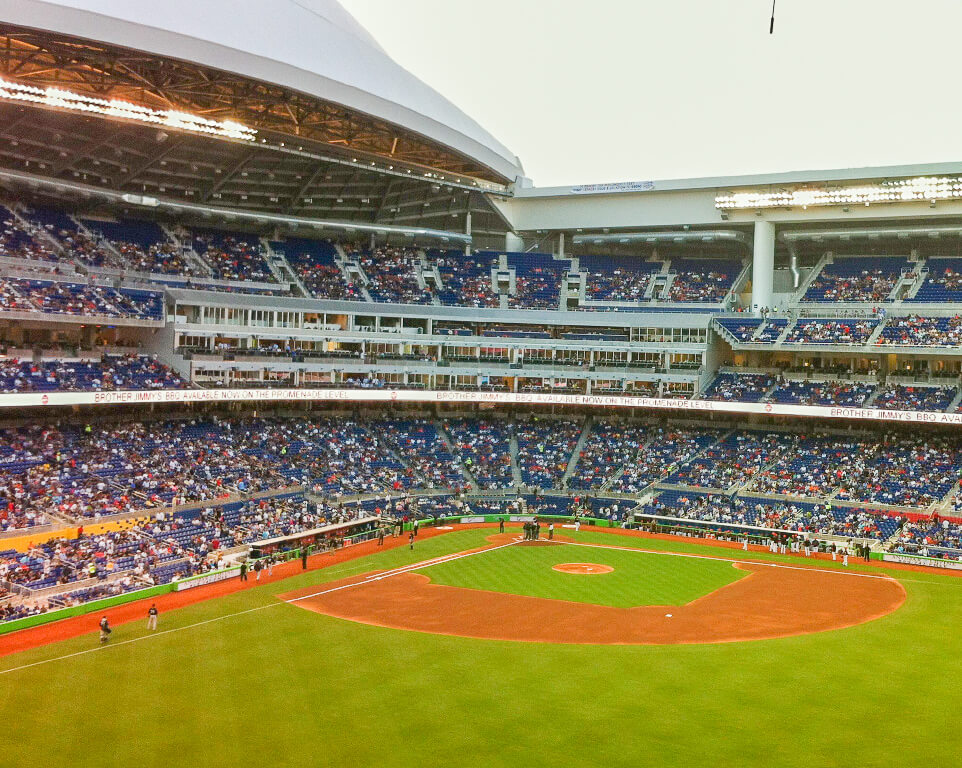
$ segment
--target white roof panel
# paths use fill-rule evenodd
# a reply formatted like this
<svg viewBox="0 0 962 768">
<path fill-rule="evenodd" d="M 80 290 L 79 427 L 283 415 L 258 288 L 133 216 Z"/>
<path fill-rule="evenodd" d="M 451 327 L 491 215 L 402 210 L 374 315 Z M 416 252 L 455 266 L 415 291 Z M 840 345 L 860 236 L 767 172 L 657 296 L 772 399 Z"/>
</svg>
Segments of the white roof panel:
<svg viewBox="0 0 962 768">
<path fill-rule="evenodd" d="M 8 23 L 70 35 L 192 62 L 289 88 L 348 107 L 408 129 L 474 159 L 512 181 L 524 174 L 519 159 L 480 125 L 430 87 L 399 66 L 336 0 L 166 0 L 149 4 L 125 0 L 0 0 L 0 18 Z"/>
</svg>

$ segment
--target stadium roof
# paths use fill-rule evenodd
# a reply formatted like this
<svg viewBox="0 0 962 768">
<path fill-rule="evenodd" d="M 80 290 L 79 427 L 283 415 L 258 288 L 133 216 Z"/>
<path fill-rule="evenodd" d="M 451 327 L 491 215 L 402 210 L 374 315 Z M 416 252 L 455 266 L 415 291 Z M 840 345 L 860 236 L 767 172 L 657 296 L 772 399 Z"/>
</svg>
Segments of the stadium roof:
<svg viewBox="0 0 962 768">
<path fill-rule="evenodd" d="M 272 0 L 268 2 L 237 2 L 233 0 L 168 0 L 148 6 L 123 0 L 21 0 L 1 4 L 7 55 L 19 55 L 16 78 L 41 87 L 52 85 L 138 101 L 152 107 L 189 109 L 215 119 L 234 119 L 254 128 L 280 131 L 386 157 L 505 184 L 524 174 L 519 159 L 466 114 L 393 61 L 365 30 L 334 0 Z"/>
</svg>

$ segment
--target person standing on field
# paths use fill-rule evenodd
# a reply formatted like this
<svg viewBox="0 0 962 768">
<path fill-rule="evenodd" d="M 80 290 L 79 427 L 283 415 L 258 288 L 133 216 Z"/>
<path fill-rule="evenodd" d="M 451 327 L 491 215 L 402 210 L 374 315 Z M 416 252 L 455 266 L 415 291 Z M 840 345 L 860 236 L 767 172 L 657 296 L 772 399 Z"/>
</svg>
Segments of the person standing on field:
<svg viewBox="0 0 962 768">
<path fill-rule="evenodd" d="M 157 631 L 158 615 L 158 610 L 155 603 L 153 603 L 148 611 L 147 629 L 151 631 Z"/>
<path fill-rule="evenodd" d="M 549 540 L 553 540 L 554 529 L 554 525 L 553 521 L 549 523 L 548 534 L 548 538 Z"/>
<path fill-rule="evenodd" d="M 247 560 L 241 562 L 240 568 L 239 577 L 241 581 L 247 581 L 247 569 L 248 571 Z"/>
<path fill-rule="evenodd" d="M 409 534 L 409 548 L 412 552 L 413 551 L 415 542 L 415 535 L 413 529 L 412 529 Z"/>
<path fill-rule="evenodd" d="M 302 570 L 307 570 L 307 562 L 308 554 L 306 544 L 301 549 Z"/>
<path fill-rule="evenodd" d="M 105 643 L 109 640 L 109 636 L 112 631 L 109 625 L 109 622 L 106 616 L 103 616 L 99 622 L 100 636 L 100 640 L 101 644 Z"/>
</svg>

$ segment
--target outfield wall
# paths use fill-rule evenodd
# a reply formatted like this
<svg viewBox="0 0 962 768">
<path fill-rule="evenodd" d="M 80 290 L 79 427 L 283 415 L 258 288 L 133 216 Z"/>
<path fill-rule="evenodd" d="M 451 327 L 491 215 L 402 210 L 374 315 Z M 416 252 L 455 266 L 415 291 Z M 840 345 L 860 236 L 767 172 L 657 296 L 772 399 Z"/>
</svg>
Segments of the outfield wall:
<svg viewBox="0 0 962 768">
<path fill-rule="evenodd" d="M 26 617 L 8 622 L 0 623 L 0 635 L 40 625 L 67 618 L 93 613 L 127 603 L 168 593 L 176 590 L 176 585 L 172 582 L 101 599 L 41 614 Z"/>
</svg>

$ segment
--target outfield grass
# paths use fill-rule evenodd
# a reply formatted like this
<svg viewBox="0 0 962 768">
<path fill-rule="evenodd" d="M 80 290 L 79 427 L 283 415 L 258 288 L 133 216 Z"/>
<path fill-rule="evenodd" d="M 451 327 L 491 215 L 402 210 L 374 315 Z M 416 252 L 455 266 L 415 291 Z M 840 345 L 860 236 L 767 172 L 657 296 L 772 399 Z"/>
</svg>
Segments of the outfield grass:
<svg viewBox="0 0 962 768">
<path fill-rule="evenodd" d="M 683 605 L 748 575 L 726 562 L 691 558 L 675 558 L 662 555 L 618 550 L 588 549 L 559 544 L 551 546 L 511 546 L 467 558 L 449 561 L 420 570 L 436 584 L 624 608 L 646 605 Z M 562 573 L 552 569 L 556 564 L 586 562 L 612 566 L 612 573 L 593 575 Z"/>
<path fill-rule="evenodd" d="M 0 675 L 0 707 L 5 716 L 0 736 L 0 766 L 42 766 L 345 765 L 410 766 L 620 766 L 692 764 L 746 766 L 923 766 L 955 764 L 958 758 L 953 729 L 962 645 L 962 580 L 938 574 L 904 573 L 908 599 L 901 609 L 883 619 L 843 630 L 776 640 L 718 645 L 592 647 L 509 643 L 420 634 L 351 623 L 283 604 L 231 617 L 236 612 L 273 605 L 277 593 L 374 569 L 390 568 L 480 545 L 488 531 L 460 531 L 419 542 L 416 552 L 397 549 L 162 615 L 162 630 L 226 616 L 221 620 L 123 645 L 118 642 L 144 635 L 141 625 L 117 627 L 112 648 Z M 96 647 L 95 634 L 0 659 L 0 670 Z M 684 542 L 618 538 L 618 545 L 742 556 Z M 582 531 L 578 540 L 612 542 L 608 534 Z M 798 561 L 766 554 L 759 559 Z"/>
</svg>

